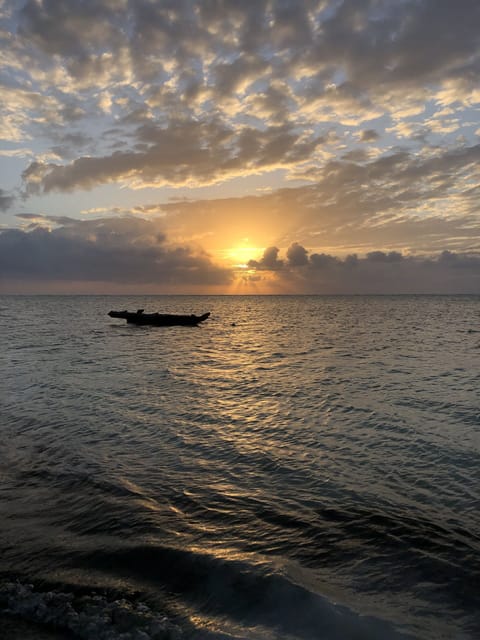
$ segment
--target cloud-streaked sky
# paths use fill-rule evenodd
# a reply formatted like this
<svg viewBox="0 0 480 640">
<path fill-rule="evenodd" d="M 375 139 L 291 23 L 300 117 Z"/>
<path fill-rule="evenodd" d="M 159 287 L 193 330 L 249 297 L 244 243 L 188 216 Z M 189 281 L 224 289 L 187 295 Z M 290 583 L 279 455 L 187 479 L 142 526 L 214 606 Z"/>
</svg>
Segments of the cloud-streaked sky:
<svg viewBox="0 0 480 640">
<path fill-rule="evenodd" d="M 0 0 L 0 291 L 296 293 L 480 292 L 480 1 L 474 0 L 111 0 Z"/>
</svg>

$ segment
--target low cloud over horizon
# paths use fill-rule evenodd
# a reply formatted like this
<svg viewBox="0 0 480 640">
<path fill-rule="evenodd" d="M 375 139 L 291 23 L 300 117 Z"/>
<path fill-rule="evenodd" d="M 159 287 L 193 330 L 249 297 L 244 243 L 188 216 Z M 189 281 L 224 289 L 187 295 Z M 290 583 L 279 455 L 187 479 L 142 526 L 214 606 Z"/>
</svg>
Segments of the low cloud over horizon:
<svg viewBox="0 0 480 640">
<path fill-rule="evenodd" d="M 282 259 L 278 247 L 268 247 L 259 260 L 253 259 L 248 262 L 249 269 L 254 271 L 254 275 L 246 275 L 258 281 L 263 271 L 275 274 L 277 282 L 289 292 L 297 292 L 315 294 L 368 294 L 463 293 L 477 293 L 480 289 L 480 256 L 443 251 L 438 256 L 426 257 L 405 256 L 396 251 L 372 251 L 362 258 L 353 253 L 343 259 L 327 254 L 310 253 L 306 248 L 297 243 L 292 243 Z"/>
<path fill-rule="evenodd" d="M 372 251 L 362 258 L 354 253 L 341 258 L 329 254 L 312 252 L 295 241 L 283 253 L 275 246 L 267 247 L 259 258 L 252 258 L 241 268 L 223 266 L 199 248 L 171 244 L 157 221 L 131 217 L 98 219 L 88 221 L 23 214 L 26 229 L 9 229 L 0 234 L 0 292 L 37 292 L 52 293 L 98 292 L 165 293 L 195 293 L 199 291 L 223 293 L 246 293 L 250 292 L 320 294 L 478 293 L 480 286 L 480 255 L 444 251 L 432 257 L 403 256 L 399 251 Z M 250 288 L 239 288 L 238 281 Z"/>
<path fill-rule="evenodd" d="M 28 229 L 9 229 L 0 234 L 0 290 L 14 288 L 15 282 L 33 284 L 46 291 L 68 291 L 68 282 L 72 283 L 72 291 L 78 291 L 77 285 L 89 285 L 96 291 L 99 283 L 104 287 L 110 285 L 119 290 L 141 285 L 147 288 L 169 291 L 174 287 L 179 289 L 228 285 L 233 275 L 226 269 L 213 263 L 210 257 L 203 251 L 186 246 L 174 246 L 168 243 L 166 237 L 154 222 L 140 219 L 128 218 L 115 218 L 80 221 L 74 219 L 36 216 L 27 214 L 21 217 L 28 222 Z"/>
<path fill-rule="evenodd" d="M 166 287 L 170 290 L 233 291 L 236 282 L 241 292 L 352 290 L 379 291 L 480 291 L 476 270 L 480 253 L 480 3 L 476 0 L 271 0 L 244 3 L 233 1 L 113 0 L 0 0 L 0 87 L 2 94 L 0 121 L 0 277 L 3 290 L 46 288 L 90 287 Z M 235 255 L 252 262 L 247 276 L 234 267 Z M 398 262 L 371 258 L 383 254 L 403 256 Z M 352 254 L 358 256 L 355 266 L 345 263 Z"/>
</svg>

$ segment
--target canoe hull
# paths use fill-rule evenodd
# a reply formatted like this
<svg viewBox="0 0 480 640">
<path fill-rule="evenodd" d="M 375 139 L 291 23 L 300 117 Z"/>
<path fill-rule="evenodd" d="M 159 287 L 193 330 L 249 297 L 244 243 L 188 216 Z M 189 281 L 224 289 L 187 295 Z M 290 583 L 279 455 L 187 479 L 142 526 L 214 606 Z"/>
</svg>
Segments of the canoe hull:
<svg viewBox="0 0 480 640">
<path fill-rule="evenodd" d="M 112 311 L 108 313 L 109 317 L 124 319 L 130 324 L 143 325 L 166 326 L 195 326 L 204 321 L 210 316 L 209 312 L 199 316 L 193 315 L 167 314 L 151 313 L 120 311 Z"/>
</svg>

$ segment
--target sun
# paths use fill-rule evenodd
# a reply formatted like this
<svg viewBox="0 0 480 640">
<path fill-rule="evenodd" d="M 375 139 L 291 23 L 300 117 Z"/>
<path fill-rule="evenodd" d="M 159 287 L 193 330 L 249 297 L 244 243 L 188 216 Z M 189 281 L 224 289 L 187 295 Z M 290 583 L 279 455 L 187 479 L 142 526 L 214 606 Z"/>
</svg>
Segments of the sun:
<svg viewBox="0 0 480 640">
<path fill-rule="evenodd" d="M 249 238 L 245 238 L 233 246 L 222 250 L 220 252 L 224 261 L 234 268 L 243 269 L 247 269 L 249 260 L 253 259 L 262 254 L 263 248 L 250 245 Z"/>
</svg>

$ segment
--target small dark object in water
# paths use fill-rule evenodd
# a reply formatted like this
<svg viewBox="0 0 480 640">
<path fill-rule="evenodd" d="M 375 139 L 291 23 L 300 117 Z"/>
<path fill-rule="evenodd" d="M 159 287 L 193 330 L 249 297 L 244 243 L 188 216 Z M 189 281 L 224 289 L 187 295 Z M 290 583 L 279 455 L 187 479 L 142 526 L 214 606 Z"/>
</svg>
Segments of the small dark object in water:
<svg viewBox="0 0 480 640">
<path fill-rule="evenodd" d="M 150 313 L 144 313 L 144 309 L 140 309 L 136 312 L 122 311 L 111 311 L 107 314 L 113 318 L 119 318 L 127 320 L 127 323 L 142 325 L 171 326 L 179 325 L 190 326 L 195 326 L 204 321 L 210 316 L 210 312 L 197 316 L 193 314 L 189 315 L 168 314 Z"/>
</svg>

